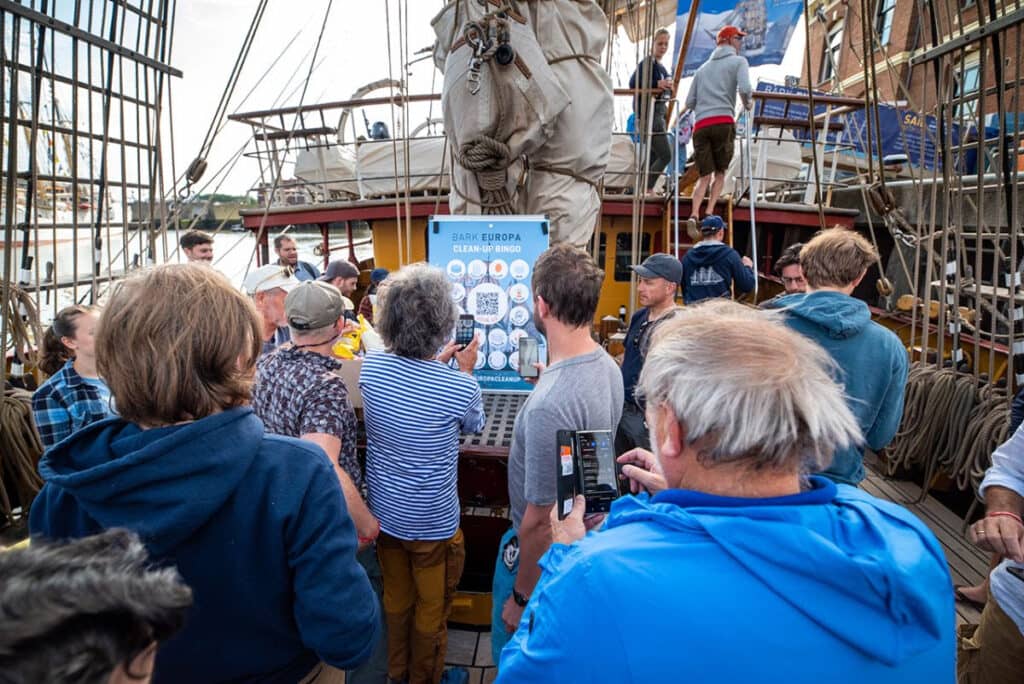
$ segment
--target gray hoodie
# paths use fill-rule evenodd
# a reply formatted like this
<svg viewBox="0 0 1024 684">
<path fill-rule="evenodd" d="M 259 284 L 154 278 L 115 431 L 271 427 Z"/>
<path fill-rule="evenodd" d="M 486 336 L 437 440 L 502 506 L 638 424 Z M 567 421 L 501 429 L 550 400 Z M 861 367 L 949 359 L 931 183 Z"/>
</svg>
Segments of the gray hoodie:
<svg viewBox="0 0 1024 684">
<path fill-rule="evenodd" d="M 686 98 L 686 108 L 694 111 L 696 123 L 706 118 L 720 116 L 734 116 L 737 90 L 745 106 L 750 106 L 752 91 L 747 60 L 738 54 L 732 46 L 720 45 L 712 53 L 710 58 L 695 73 Z"/>
</svg>

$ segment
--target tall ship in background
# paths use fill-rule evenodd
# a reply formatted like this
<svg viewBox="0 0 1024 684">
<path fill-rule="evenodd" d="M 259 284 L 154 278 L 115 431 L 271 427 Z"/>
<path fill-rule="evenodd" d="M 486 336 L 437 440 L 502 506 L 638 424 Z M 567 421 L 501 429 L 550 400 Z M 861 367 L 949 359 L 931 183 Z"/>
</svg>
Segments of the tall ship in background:
<svg viewBox="0 0 1024 684">
<path fill-rule="evenodd" d="M 861 231 L 883 256 L 854 294 L 868 302 L 876 320 L 900 334 L 914 363 L 902 429 L 865 484 L 872 492 L 911 505 L 944 541 L 956 581 L 974 584 L 987 563 L 958 533 L 993 447 L 1004 439 L 1010 398 L 1024 378 L 1024 292 L 1021 287 L 1021 63 L 1023 9 L 1013 3 L 906 0 L 793 2 L 786 0 L 545 2 L 454 0 L 438 4 L 430 50 L 410 51 L 407 2 L 385 0 L 393 22 L 380 26 L 382 53 L 364 63 L 366 86 L 310 103 L 305 89 L 341 10 L 324 2 L 320 38 L 307 44 L 306 77 L 264 109 L 241 107 L 237 86 L 256 33 L 268 1 L 260 0 L 200 150 L 174 150 L 172 86 L 183 74 L 173 66 L 174 1 L 0 1 L 3 154 L 0 208 L 3 224 L 0 338 L 10 379 L 33 374 L 40 327 L 62 304 L 101 302 L 112 282 L 146 265 L 178 260 L 177 235 L 203 220 L 220 239 L 236 220 L 196 196 L 214 196 L 239 157 L 257 160 L 259 173 L 237 215 L 242 272 L 270 260 L 270 238 L 284 230 L 300 234 L 322 259 L 347 258 L 368 272 L 427 259 L 431 216 L 547 214 L 551 241 L 566 240 L 590 250 L 606 275 L 595 326 L 611 354 L 621 350 L 620 322 L 636 308 L 636 279 L 629 267 L 655 251 L 683 255 L 693 242 L 683 228 L 695 175 L 681 143 L 655 198 L 645 195 L 648 150 L 625 128 L 635 91 L 623 85 L 659 28 L 674 25 L 673 104 L 668 128 L 677 138 L 687 75 L 708 55 L 716 29 L 731 22 L 749 31 L 744 48 L 752 63 L 777 64 L 793 39 L 803 43 L 800 72 L 756 83 L 754 111 L 743 118 L 724 211 L 731 243 L 756 261 L 759 301 L 781 290 L 772 266 L 784 248 L 834 224 Z M 453 620 L 478 627 L 489 622 L 490 573 L 508 509 L 505 468 L 511 428 L 522 394 L 488 393 L 486 433 L 464 439 L 459 483 L 468 548 L 467 566 Z M 249 142 L 219 168 L 206 171 L 213 140 L 225 126 L 248 128 Z M 27 490 L 4 479 L 9 503 L 1 513 L 14 524 Z M 412 69 L 431 69 L 433 88 L 412 91 Z"/>
</svg>

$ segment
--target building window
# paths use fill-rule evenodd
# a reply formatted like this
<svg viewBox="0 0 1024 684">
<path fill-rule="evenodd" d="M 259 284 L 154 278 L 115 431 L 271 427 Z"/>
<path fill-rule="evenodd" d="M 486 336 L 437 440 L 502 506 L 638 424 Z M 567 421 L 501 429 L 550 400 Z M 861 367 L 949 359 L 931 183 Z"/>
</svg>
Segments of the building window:
<svg viewBox="0 0 1024 684">
<path fill-rule="evenodd" d="M 651 234 L 647 233 L 641 234 L 640 256 L 634 259 L 632 251 L 632 238 L 631 233 L 621 232 L 616 234 L 616 250 L 614 264 L 614 280 L 620 282 L 629 282 L 632 273 L 631 266 L 640 263 L 650 255 Z M 602 249 L 599 255 L 599 264 L 604 264 L 604 254 Z M 602 243 L 604 243 L 604 234 L 602 233 Z"/>
<path fill-rule="evenodd" d="M 844 31 L 844 27 L 842 22 L 838 22 L 828 31 L 826 47 L 821 67 L 821 77 L 818 82 L 825 82 L 831 80 L 837 75 Z"/>
<path fill-rule="evenodd" d="M 878 0 L 876 15 L 875 27 L 879 42 L 879 46 L 884 46 L 888 44 L 890 40 L 896 5 L 896 0 Z"/>
<path fill-rule="evenodd" d="M 977 124 L 978 94 L 980 83 L 980 64 L 976 62 L 971 64 L 962 65 L 961 70 L 954 76 L 954 118 L 961 124 Z"/>
</svg>

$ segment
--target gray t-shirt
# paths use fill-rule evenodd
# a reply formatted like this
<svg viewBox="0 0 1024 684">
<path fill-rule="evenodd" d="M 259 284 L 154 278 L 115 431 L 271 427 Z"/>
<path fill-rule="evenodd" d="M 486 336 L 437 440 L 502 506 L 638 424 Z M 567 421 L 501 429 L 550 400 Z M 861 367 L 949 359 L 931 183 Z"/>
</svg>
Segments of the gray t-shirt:
<svg viewBox="0 0 1024 684">
<path fill-rule="evenodd" d="M 557 362 L 544 370 L 537 384 L 516 418 L 508 465 L 508 481 L 513 523 L 518 529 L 528 503 L 540 506 L 553 505 L 556 499 L 557 430 L 615 430 L 621 418 L 624 392 L 621 370 L 603 348 L 586 354 Z"/>
</svg>

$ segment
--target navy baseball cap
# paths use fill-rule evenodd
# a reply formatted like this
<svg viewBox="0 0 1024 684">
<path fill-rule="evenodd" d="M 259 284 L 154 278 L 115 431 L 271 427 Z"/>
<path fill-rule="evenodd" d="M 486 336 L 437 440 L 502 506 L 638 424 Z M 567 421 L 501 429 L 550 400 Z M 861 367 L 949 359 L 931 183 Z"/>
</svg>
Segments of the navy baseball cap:
<svg viewBox="0 0 1024 684">
<path fill-rule="evenodd" d="M 674 283 L 680 283 L 683 273 L 681 262 L 677 258 L 665 253 L 657 253 L 651 255 L 640 264 L 630 268 L 639 276 L 645 278 L 662 278 Z"/>
<path fill-rule="evenodd" d="M 716 215 L 708 215 L 703 220 L 701 224 L 701 232 L 707 234 L 715 233 L 726 228 L 726 225 L 722 218 Z"/>
</svg>

